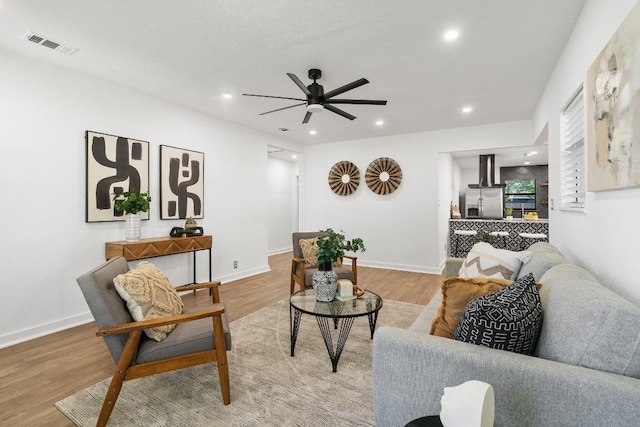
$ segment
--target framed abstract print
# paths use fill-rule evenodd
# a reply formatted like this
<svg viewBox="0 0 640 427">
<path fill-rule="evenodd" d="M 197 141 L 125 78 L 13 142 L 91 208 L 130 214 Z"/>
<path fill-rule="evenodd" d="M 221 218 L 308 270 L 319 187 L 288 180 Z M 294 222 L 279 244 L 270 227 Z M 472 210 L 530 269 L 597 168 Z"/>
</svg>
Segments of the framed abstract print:
<svg viewBox="0 0 640 427">
<path fill-rule="evenodd" d="M 149 192 L 149 142 L 91 131 L 86 131 L 85 135 L 86 143 L 86 222 L 96 222 L 124 220 L 124 212 L 114 211 L 113 194 L 118 194 L 135 189 L 140 192 Z M 142 219 L 149 219 L 149 212 L 141 213 Z"/>
<path fill-rule="evenodd" d="M 203 218 L 204 196 L 204 153 L 169 146 L 160 145 L 160 191 L 161 219 L 170 219 Z"/>
</svg>

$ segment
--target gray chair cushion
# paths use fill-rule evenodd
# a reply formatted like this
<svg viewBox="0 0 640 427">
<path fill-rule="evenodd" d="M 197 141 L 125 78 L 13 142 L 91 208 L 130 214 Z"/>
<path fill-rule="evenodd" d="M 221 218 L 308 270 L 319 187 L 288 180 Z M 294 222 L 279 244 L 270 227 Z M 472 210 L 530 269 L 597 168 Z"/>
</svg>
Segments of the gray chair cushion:
<svg viewBox="0 0 640 427">
<path fill-rule="evenodd" d="M 551 360 L 623 375 L 640 378 L 640 308 L 602 286 L 589 272 L 573 264 L 560 264 L 550 269 L 541 279 L 542 286 L 540 292 L 544 313 L 544 320 L 536 352 L 537 356 Z"/>
<path fill-rule="evenodd" d="M 160 342 L 144 337 L 140 344 L 136 358 L 135 363 L 144 363 L 167 358 L 179 356 L 184 354 L 215 349 L 212 318 L 206 318 L 177 324 L 174 330 L 168 334 L 166 339 Z M 227 319 L 226 312 L 222 316 L 225 338 L 226 349 L 231 351 L 231 336 Z M 196 311 L 225 304 L 217 304 L 201 305 L 191 308 L 185 308 L 184 313 Z"/>
<path fill-rule="evenodd" d="M 133 321 L 125 303 L 116 291 L 112 279 L 119 274 L 123 274 L 129 271 L 128 262 L 122 257 L 116 257 L 77 278 L 78 283 L 93 316 L 99 328 L 113 326 Z M 127 337 L 126 335 L 112 335 L 103 337 L 107 346 L 115 362 L 117 363 L 123 350 Z"/>
</svg>

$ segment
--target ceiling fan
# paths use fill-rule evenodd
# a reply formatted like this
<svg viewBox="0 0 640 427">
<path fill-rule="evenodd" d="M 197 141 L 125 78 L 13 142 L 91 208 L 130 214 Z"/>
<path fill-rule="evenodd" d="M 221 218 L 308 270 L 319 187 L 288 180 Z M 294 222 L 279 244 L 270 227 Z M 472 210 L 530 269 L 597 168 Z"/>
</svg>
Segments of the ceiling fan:
<svg viewBox="0 0 640 427">
<path fill-rule="evenodd" d="M 287 74 L 306 96 L 307 99 L 264 95 L 248 94 L 242 94 L 248 96 L 304 101 L 304 102 L 273 110 L 258 114 L 263 115 L 303 105 L 306 105 L 307 111 L 301 124 L 309 123 L 312 113 L 321 111 L 325 109 L 335 113 L 350 120 L 354 120 L 356 117 L 336 107 L 331 104 L 356 104 L 379 105 L 386 105 L 386 100 L 339 99 L 331 99 L 335 96 L 369 83 L 368 79 L 363 78 L 325 93 L 322 85 L 316 82 L 321 76 L 321 70 L 317 69 L 309 69 L 308 76 L 314 82 L 307 86 L 294 74 L 288 72 Z"/>
</svg>

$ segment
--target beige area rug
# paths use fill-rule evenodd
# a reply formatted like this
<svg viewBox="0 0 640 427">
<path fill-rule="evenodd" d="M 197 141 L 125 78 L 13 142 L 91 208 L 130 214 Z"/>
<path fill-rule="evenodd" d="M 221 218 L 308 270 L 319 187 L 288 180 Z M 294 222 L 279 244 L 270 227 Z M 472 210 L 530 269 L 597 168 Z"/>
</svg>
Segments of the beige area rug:
<svg viewBox="0 0 640 427">
<path fill-rule="evenodd" d="M 356 318 L 338 365 L 338 372 L 332 373 L 332 366 L 315 318 L 303 314 L 294 357 L 290 357 L 289 300 L 284 300 L 231 323 L 233 349 L 228 353 L 231 385 L 231 405 L 223 406 L 216 366 L 209 364 L 125 382 L 109 422 L 113 426 L 374 426 L 372 379 L 372 343 L 366 316 Z M 56 403 L 56 407 L 79 426 L 94 426 L 96 422 L 110 379 L 106 379 Z M 385 301 L 378 318 L 377 327 L 388 325 L 406 328 L 416 319 L 423 306 L 394 301 Z M 338 331 L 332 329 L 332 337 L 335 345 Z"/>
</svg>

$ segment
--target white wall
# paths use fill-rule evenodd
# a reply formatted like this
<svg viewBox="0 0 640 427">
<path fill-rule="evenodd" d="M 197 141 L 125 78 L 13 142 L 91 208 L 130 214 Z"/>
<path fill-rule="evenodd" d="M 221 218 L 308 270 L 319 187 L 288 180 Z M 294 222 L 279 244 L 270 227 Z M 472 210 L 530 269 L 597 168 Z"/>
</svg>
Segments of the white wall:
<svg viewBox="0 0 640 427">
<path fill-rule="evenodd" d="M 362 237 L 367 247 L 366 252 L 358 254 L 358 262 L 364 265 L 406 270 L 427 272 L 439 274 L 445 254 L 441 233 L 442 222 L 448 218 L 449 199 L 441 201 L 440 196 L 438 153 L 474 149 L 508 147 L 533 144 L 530 120 L 464 128 L 441 131 L 409 134 L 304 147 L 304 188 L 301 192 L 305 209 L 301 218 L 301 230 L 315 230 L 330 227 L 345 231 L 347 238 Z M 364 180 L 365 173 L 369 163 L 379 157 L 390 157 L 397 161 L 403 172 L 402 185 L 393 193 L 386 196 L 377 195 L 368 189 Z M 349 196 L 337 196 L 330 189 L 327 182 L 328 172 L 335 163 L 342 160 L 351 161 L 360 169 L 361 183 L 356 192 Z M 446 204 L 446 218 L 441 218 L 439 205 Z M 445 179 L 451 180 L 449 171 Z"/>
<path fill-rule="evenodd" d="M 269 157 L 268 162 L 268 215 L 269 219 L 268 236 L 268 251 L 269 255 L 290 251 L 292 250 L 292 234 L 295 230 L 296 224 L 296 213 L 298 209 L 297 196 L 297 184 L 298 168 L 295 162 Z"/>
<path fill-rule="evenodd" d="M 635 188 L 587 194 L 587 210 L 585 214 L 564 212 L 557 209 L 550 211 L 550 222 L 552 242 L 560 248 L 569 260 L 585 267 L 598 279 L 620 294 L 640 304 L 640 280 L 636 274 L 639 256 L 640 222 L 637 214 L 640 210 L 640 188 Z M 535 111 L 533 119 L 534 133 L 539 134 L 548 123 L 549 153 L 549 187 L 550 197 L 559 207 L 561 111 L 584 81 L 587 70 L 630 11 L 638 2 L 634 0 L 588 0 L 580 17 Z"/>
<path fill-rule="evenodd" d="M 0 153 L 3 163 L 0 173 L 2 207 L 0 217 L 3 228 L 1 296 L 0 301 L 0 347 L 91 320 L 87 306 L 75 281 L 76 277 L 104 261 L 104 242 L 124 239 L 123 222 L 85 223 L 85 129 L 148 141 L 150 145 L 150 192 L 153 199 L 149 222 L 144 220 L 142 228 L 143 237 L 165 236 L 173 226 L 183 225 L 184 221 L 159 220 L 159 145 L 164 144 L 205 152 L 205 193 L 204 218 L 198 221 L 207 234 L 213 234 L 213 277 L 224 282 L 268 270 L 267 245 L 268 213 L 267 192 L 267 145 L 292 145 L 287 142 L 97 80 L 0 51 L 0 117 L 2 133 Z M 176 285 L 191 281 L 191 258 L 188 254 L 154 259 Z M 207 274 L 206 251 L 198 257 L 199 280 L 206 280 Z M 239 269 L 233 270 L 233 260 L 239 260 Z"/>
</svg>

